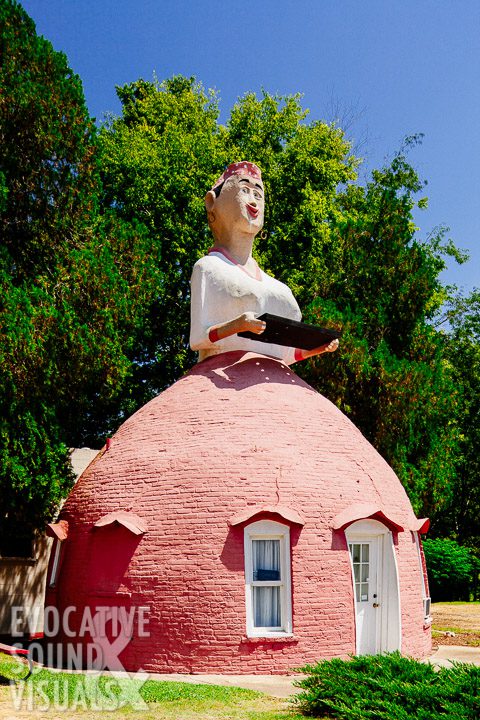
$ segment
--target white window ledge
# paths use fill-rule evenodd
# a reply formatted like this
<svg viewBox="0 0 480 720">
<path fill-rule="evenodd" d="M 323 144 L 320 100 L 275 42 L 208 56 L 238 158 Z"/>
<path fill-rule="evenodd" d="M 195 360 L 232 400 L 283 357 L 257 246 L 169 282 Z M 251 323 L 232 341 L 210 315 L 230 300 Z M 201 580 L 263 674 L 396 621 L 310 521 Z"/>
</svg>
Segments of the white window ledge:
<svg viewBox="0 0 480 720">
<path fill-rule="evenodd" d="M 293 634 L 285 633 L 279 634 L 266 634 L 251 636 L 243 636 L 241 640 L 242 643 L 253 643 L 251 644 L 270 642 L 278 643 L 299 642 L 298 638 Z"/>
</svg>

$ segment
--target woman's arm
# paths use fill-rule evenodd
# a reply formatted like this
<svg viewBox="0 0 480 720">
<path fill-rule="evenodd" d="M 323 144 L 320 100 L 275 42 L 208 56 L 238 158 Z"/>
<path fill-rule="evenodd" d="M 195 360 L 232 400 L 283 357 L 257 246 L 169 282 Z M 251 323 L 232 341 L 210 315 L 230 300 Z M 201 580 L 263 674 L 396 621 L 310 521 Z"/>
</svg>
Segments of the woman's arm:
<svg viewBox="0 0 480 720">
<path fill-rule="evenodd" d="M 241 332 L 249 331 L 259 335 L 265 330 L 266 326 L 265 322 L 256 318 L 254 312 L 245 312 L 233 319 L 210 327 L 208 331 L 209 340 L 213 342 Z"/>
<path fill-rule="evenodd" d="M 339 343 L 338 339 L 335 339 L 328 343 L 311 350 L 295 349 L 295 361 L 300 361 L 316 355 L 322 354 L 328 352 L 333 352 L 337 350 Z"/>
</svg>

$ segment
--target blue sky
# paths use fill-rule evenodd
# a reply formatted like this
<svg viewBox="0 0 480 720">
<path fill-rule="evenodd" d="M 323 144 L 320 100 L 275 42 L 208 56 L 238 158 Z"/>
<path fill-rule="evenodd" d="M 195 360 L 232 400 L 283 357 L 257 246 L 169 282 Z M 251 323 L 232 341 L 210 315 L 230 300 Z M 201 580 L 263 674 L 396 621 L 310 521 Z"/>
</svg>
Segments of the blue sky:
<svg viewBox="0 0 480 720">
<path fill-rule="evenodd" d="M 409 159 L 428 183 L 429 208 L 416 217 L 423 238 L 437 225 L 447 225 L 454 243 L 470 252 L 471 260 L 465 266 L 451 264 L 443 279 L 469 290 L 480 284 L 480 0 L 258 0 L 251 2 L 236 0 L 72 0 L 23 0 L 22 4 L 36 23 L 38 32 L 67 54 L 71 67 L 81 76 L 90 113 L 100 121 L 106 112 L 121 112 L 114 87 L 138 79 L 167 78 L 174 74 L 194 75 L 208 88 L 216 88 L 221 98 L 221 121 L 226 119 L 236 98 L 249 91 L 289 94 L 300 92 L 311 119 L 349 119 L 348 135 L 365 161 L 363 173 L 392 157 L 406 135 L 425 133 L 423 144 L 412 152 Z"/>
</svg>

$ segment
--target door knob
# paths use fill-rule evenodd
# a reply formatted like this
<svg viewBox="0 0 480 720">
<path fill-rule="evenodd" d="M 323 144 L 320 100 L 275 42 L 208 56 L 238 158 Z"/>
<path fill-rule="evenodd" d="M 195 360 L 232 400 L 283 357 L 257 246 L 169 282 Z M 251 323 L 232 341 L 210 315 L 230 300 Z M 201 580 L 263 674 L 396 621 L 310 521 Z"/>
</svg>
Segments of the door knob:
<svg viewBox="0 0 480 720">
<path fill-rule="evenodd" d="M 373 606 L 375 608 L 377 608 L 381 605 L 379 603 L 375 602 L 374 601 Z"/>
</svg>

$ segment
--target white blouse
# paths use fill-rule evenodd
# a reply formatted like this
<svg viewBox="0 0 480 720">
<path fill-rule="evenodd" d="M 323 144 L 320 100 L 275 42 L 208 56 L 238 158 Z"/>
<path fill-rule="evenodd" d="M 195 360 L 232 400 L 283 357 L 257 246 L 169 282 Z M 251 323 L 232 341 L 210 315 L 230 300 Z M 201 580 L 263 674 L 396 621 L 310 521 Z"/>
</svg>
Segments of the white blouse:
<svg viewBox="0 0 480 720">
<path fill-rule="evenodd" d="M 301 320 L 301 311 L 290 289 L 284 284 L 259 270 L 259 279 L 253 277 L 240 266 L 219 252 L 211 251 L 208 255 L 200 259 L 194 266 L 191 279 L 191 320 L 190 343 L 191 349 L 199 351 L 199 361 L 216 354 L 234 350 L 241 350 L 255 352 L 281 359 L 286 365 L 295 362 L 295 349 L 274 344 L 265 343 L 241 337 L 235 334 L 212 343 L 209 338 L 208 334 L 211 327 L 231 320 L 245 312 L 252 311 L 258 316 L 266 312 L 297 321 Z"/>
</svg>

